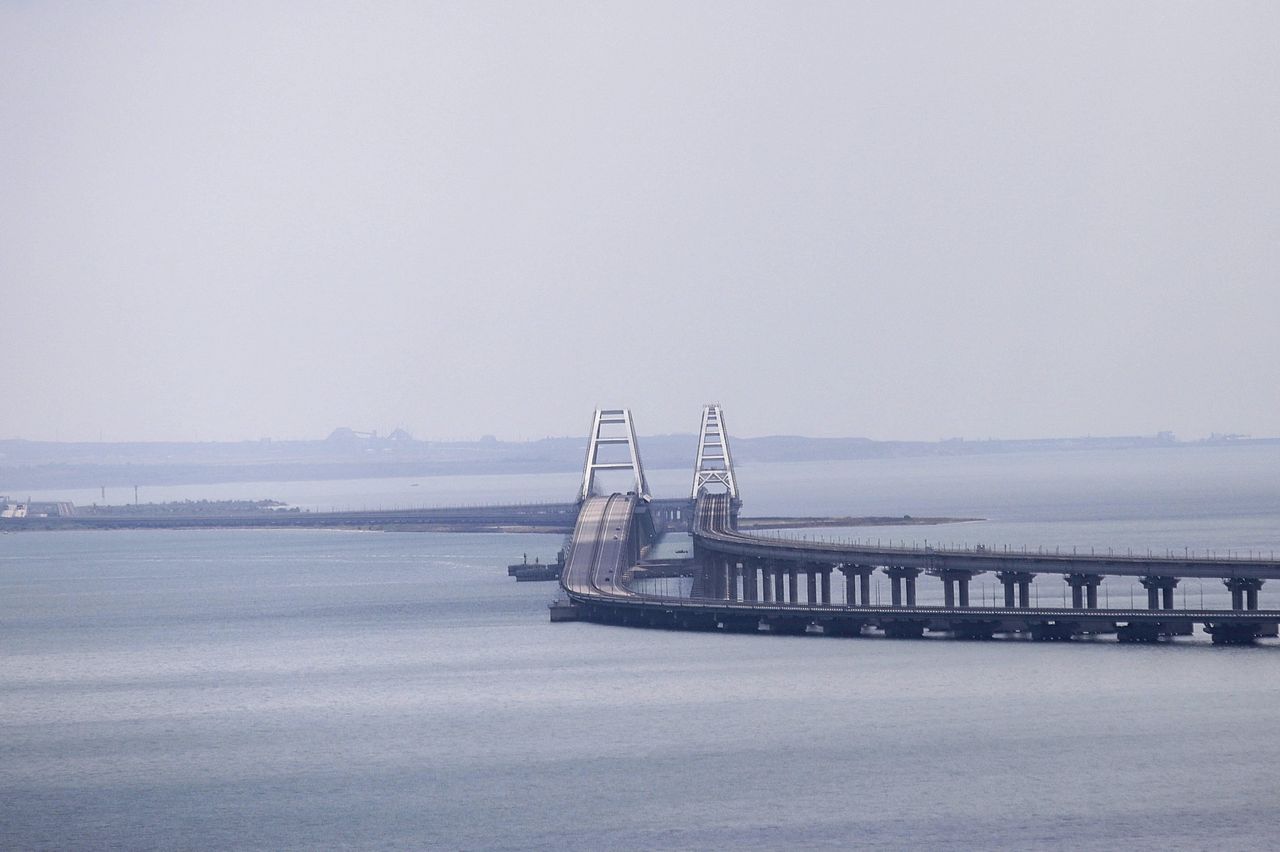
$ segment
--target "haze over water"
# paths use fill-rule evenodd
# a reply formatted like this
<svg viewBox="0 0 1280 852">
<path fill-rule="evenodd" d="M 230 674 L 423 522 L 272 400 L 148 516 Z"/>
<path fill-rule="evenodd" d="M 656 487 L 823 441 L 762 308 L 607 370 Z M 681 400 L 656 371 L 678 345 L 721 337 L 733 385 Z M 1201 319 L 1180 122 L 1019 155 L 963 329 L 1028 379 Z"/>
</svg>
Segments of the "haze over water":
<svg viewBox="0 0 1280 852">
<path fill-rule="evenodd" d="M 1280 708 L 1279 647 L 1218 648 L 1196 639 L 1145 648 L 1102 641 L 1069 643 L 848 640 L 662 632 L 547 622 L 548 585 L 512 583 L 502 568 L 522 554 L 551 556 L 559 536 L 276 531 L 126 531 L 0 535 L 0 844 L 12 848 L 688 848 L 1263 848 L 1280 829 L 1274 806 Z M 899 460 L 831 466 L 764 465 L 741 471 L 748 511 L 983 514 L 997 520 L 927 532 L 959 539 L 1023 531 L 1031 544 L 1082 541 L 1200 547 L 1276 547 L 1280 517 L 1280 450 L 1253 448 L 1220 452 Z M 655 476 L 658 495 L 678 492 L 675 472 Z"/>
</svg>

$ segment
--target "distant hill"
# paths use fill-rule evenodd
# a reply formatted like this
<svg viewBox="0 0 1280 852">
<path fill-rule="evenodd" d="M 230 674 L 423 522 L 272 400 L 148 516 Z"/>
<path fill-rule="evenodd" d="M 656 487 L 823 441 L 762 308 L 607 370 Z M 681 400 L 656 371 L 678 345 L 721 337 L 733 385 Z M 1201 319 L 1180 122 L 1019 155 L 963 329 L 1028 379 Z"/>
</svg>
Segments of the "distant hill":
<svg viewBox="0 0 1280 852">
<path fill-rule="evenodd" d="M 549 438 L 526 442 L 502 442 L 490 437 L 472 442 L 418 441 L 401 429 L 386 436 L 338 428 L 326 440 L 300 441 L 80 443 L 0 440 L 0 493 L 52 488 L 360 478 L 457 474 L 566 472 L 581 469 L 587 438 Z M 1151 436 L 1128 436 L 1010 440 L 878 441 L 865 438 L 818 438 L 783 436 L 732 439 L 732 448 L 738 464 L 838 460 L 892 457 L 972 455 L 1053 450 L 1121 449 L 1221 444 L 1277 443 L 1280 439 L 1256 439 L 1221 435 L 1205 441 L 1178 442 L 1169 432 Z M 644 465 L 651 469 L 691 467 L 698 439 L 694 433 L 640 437 Z"/>
</svg>

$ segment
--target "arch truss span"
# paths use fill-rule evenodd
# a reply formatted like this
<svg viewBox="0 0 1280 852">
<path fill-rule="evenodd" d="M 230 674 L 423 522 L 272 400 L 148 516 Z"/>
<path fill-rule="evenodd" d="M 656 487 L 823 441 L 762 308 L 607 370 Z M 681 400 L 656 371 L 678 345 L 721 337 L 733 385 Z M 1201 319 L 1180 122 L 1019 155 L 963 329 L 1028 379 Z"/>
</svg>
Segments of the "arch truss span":
<svg viewBox="0 0 1280 852">
<path fill-rule="evenodd" d="M 724 424 L 721 406 L 717 404 L 704 405 L 691 496 L 695 501 L 708 486 L 721 486 L 735 503 L 740 499 L 727 434 Z"/>
<path fill-rule="evenodd" d="M 614 409 L 596 409 L 586 454 L 582 484 L 579 495 L 579 501 L 584 501 L 596 494 L 596 478 L 599 473 L 609 471 L 628 471 L 632 473 L 635 494 L 642 500 L 648 501 L 650 496 L 641 461 L 633 422 L 630 410 L 626 408 Z M 617 450 L 616 447 L 626 447 L 625 452 Z"/>
</svg>

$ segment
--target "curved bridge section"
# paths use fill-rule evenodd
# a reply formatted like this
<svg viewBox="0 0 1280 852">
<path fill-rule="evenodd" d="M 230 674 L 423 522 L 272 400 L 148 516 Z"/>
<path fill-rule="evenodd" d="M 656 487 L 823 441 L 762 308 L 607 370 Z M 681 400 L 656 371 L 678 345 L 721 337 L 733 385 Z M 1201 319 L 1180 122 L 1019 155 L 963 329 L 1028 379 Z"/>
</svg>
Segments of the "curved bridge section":
<svg viewBox="0 0 1280 852">
<path fill-rule="evenodd" d="M 614 494 L 606 497 L 590 497 L 582 503 L 569 554 L 561 579 L 561 585 L 576 603 L 601 596 L 610 598 L 634 596 L 624 585 L 625 573 L 636 560 L 635 495 Z"/>
<path fill-rule="evenodd" d="M 736 529 L 737 488 L 718 494 L 696 487 L 691 528 L 694 556 L 687 569 L 694 578 L 694 596 L 680 599 L 639 593 L 627 585 L 633 568 L 643 555 L 653 528 L 647 500 L 630 493 L 583 499 L 562 584 L 580 619 L 613 624 L 667 628 L 798 634 L 859 635 L 872 631 L 895 637 L 921 637 L 927 629 L 965 638 L 989 638 L 998 633 L 1027 635 L 1037 639 L 1067 639 L 1083 635 L 1114 634 L 1122 641 L 1154 641 L 1166 636 L 1190 635 L 1199 624 L 1219 643 L 1243 643 L 1280 633 L 1280 611 L 1258 609 L 1258 592 L 1266 579 L 1280 579 L 1280 562 L 1272 560 L 1213 559 L 1013 552 L 1009 551 L 879 547 L 789 540 L 747 534 Z M 1220 578 L 1232 593 L 1232 609 L 1176 609 L 1174 590 L 1185 577 Z M 1098 587 L 1105 576 L 1138 576 L 1147 592 L 1147 608 L 1099 608 Z M 1032 607 L 1029 592 L 1031 581 L 1039 574 L 1059 574 L 1071 589 L 1071 607 Z M 992 571 L 1004 588 L 1004 606 L 970 606 L 969 587 L 972 577 Z M 941 581 L 945 595 L 943 606 L 917 606 L 916 585 L 923 574 Z M 890 601 L 871 600 L 871 576 L 878 571 L 890 580 Z M 832 575 L 837 571 L 844 576 L 844 594 L 833 596 Z"/>
</svg>

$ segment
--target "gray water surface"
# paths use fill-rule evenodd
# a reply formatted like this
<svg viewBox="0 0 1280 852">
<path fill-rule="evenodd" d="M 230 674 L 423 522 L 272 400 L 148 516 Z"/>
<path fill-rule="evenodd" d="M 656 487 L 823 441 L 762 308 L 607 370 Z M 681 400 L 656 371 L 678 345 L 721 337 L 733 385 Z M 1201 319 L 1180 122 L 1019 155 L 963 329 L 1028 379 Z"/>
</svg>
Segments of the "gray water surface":
<svg viewBox="0 0 1280 852">
<path fill-rule="evenodd" d="M 619 848 L 1070 848 L 1074 849 L 1267 848 L 1278 835 L 1280 647 L 1216 648 L 1198 641 L 1143 647 L 1101 642 L 1067 643 L 856 640 L 679 633 L 547 622 L 548 585 L 509 581 L 503 567 L 525 552 L 547 558 L 561 544 L 556 536 L 204 530 L 0 534 L 0 844 L 7 848 Z M 1190 546 L 1268 545 L 1280 525 L 1251 467 L 1198 517 L 1158 498 L 1164 488 L 1214 473 L 1198 467 L 1170 477 L 1166 460 L 1125 475 L 1107 499 L 1132 492 L 1119 518 L 1090 504 L 1088 488 L 1035 490 L 1049 466 L 1000 461 L 1020 493 L 1038 492 L 1037 508 L 989 522 L 1067 538 L 1088 531 L 1104 544 L 1140 529 L 1166 529 Z M 922 515 L 970 496 L 918 489 L 909 462 L 897 494 L 887 473 L 876 481 L 882 495 Z M 865 478 L 827 480 L 813 506 L 863 505 Z M 761 503 L 785 501 L 768 490 L 795 466 L 758 469 L 753 486 Z M 1236 495 L 1253 489 L 1261 499 L 1241 507 Z"/>
</svg>

